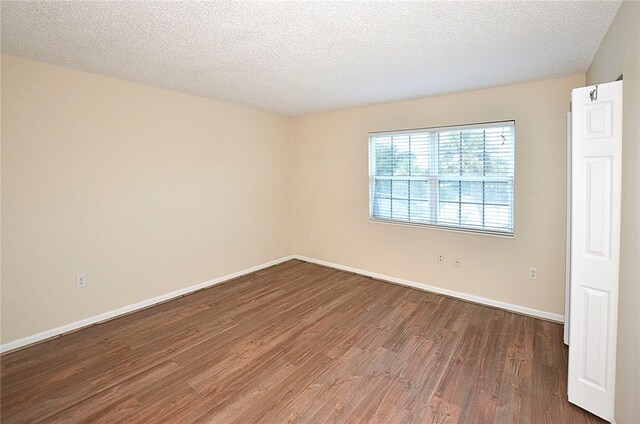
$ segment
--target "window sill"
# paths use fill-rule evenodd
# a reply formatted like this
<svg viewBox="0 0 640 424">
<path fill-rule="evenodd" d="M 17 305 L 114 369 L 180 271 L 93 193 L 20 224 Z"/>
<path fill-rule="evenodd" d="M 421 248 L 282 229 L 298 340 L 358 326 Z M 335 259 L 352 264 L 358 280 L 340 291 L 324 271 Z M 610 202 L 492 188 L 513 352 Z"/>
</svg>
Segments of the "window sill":
<svg viewBox="0 0 640 424">
<path fill-rule="evenodd" d="M 460 233 L 464 233 L 474 235 L 488 236 L 509 239 L 514 239 L 514 233 L 509 233 L 486 230 L 477 230 L 465 228 L 450 227 L 439 225 L 427 224 L 423 224 L 407 222 L 372 218 L 368 218 L 370 223 L 379 224 L 395 225 L 400 226 L 413 227 L 430 230 L 435 230 Z"/>
</svg>

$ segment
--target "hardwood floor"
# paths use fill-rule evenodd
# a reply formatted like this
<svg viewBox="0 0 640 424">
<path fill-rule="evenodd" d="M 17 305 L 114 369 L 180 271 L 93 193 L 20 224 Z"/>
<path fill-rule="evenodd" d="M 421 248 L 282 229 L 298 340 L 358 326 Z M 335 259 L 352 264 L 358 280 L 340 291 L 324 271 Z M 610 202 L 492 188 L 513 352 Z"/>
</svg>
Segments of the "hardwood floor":
<svg viewBox="0 0 640 424">
<path fill-rule="evenodd" d="M 604 422 L 566 401 L 567 350 L 563 344 L 561 325 L 383 282 L 366 277 L 293 260 L 157 306 L 4 355 L 1 359 L 1 417 L 3 423 L 69 422 L 266 423 L 581 423 Z"/>
</svg>

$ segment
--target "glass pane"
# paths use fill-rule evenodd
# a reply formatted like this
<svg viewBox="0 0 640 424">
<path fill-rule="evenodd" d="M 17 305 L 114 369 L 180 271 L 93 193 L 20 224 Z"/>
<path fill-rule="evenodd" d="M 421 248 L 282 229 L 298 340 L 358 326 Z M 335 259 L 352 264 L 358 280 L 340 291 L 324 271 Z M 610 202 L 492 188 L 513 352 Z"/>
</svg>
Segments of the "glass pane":
<svg viewBox="0 0 640 424">
<path fill-rule="evenodd" d="M 420 133 L 418 134 L 411 135 L 410 143 L 411 159 L 411 175 L 416 176 L 429 176 L 430 148 L 430 136 L 426 133 Z"/>
<path fill-rule="evenodd" d="M 482 176 L 484 172 L 484 167 L 485 163 L 484 158 L 484 147 L 485 145 L 484 130 L 467 130 L 462 132 L 461 133 L 461 142 L 462 158 L 460 168 L 460 175 L 471 176 Z"/>
<path fill-rule="evenodd" d="M 456 225 L 458 225 L 459 221 L 459 203 L 439 203 L 439 210 L 438 223 Z"/>
<path fill-rule="evenodd" d="M 428 200 L 428 185 L 427 181 L 410 181 L 410 199 L 419 199 Z"/>
<path fill-rule="evenodd" d="M 377 218 L 390 219 L 391 217 L 391 200 L 389 199 L 374 198 L 373 207 L 373 217 Z"/>
<path fill-rule="evenodd" d="M 461 204 L 461 224 L 459 225 L 465 226 L 478 227 L 483 225 L 483 209 L 482 205 L 468 204 Z"/>
<path fill-rule="evenodd" d="M 398 200 L 394 199 L 392 202 L 392 219 L 404 220 L 408 220 L 409 214 L 409 204 L 408 200 Z"/>
<path fill-rule="evenodd" d="M 390 176 L 393 172 L 393 151 L 391 137 L 377 137 L 374 141 L 374 152 L 375 168 L 373 171 L 375 175 L 384 176 Z"/>
<path fill-rule="evenodd" d="M 399 198 L 408 199 L 408 192 L 409 182 L 405 180 L 393 180 L 392 185 L 392 198 Z"/>
<path fill-rule="evenodd" d="M 393 136 L 393 152 L 392 150 L 393 158 L 393 175 L 398 176 L 406 176 L 410 175 L 411 163 L 411 156 L 409 140 L 409 136 L 407 135 Z"/>
<path fill-rule="evenodd" d="M 485 205 L 485 226 L 490 228 L 503 229 L 511 229 L 511 222 L 509 210 L 509 206 L 505 206 Z"/>
<path fill-rule="evenodd" d="M 439 173 L 442 175 L 460 175 L 461 152 L 460 149 L 460 132 L 456 131 L 452 132 L 445 132 L 447 131 L 438 133 L 438 153 Z"/>
<path fill-rule="evenodd" d="M 485 170 L 485 175 L 490 176 L 513 175 L 513 156 L 514 152 L 513 135 L 513 127 L 497 127 L 486 130 L 485 161 L 486 161 Z"/>
<path fill-rule="evenodd" d="M 451 201 L 458 202 L 460 199 L 459 193 L 460 187 L 460 182 L 454 181 L 439 181 L 439 197 L 440 201 Z"/>
<path fill-rule="evenodd" d="M 409 205 L 410 207 L 410 215 L 409 219 L 412 221 L 423 222 L 429 222 L 429 214 L 430 212 L 429 207 L 429 203 L 426 201 L 418 201 L 412 200 Z"/>
<path fill-rule="evenodd" d="M 476 181 L 465 181 L 460 183 L 461 185 L 461 202 L 482 203 L 483 201 L 483 183 Z"/>
<path fill-rule="evenodd" d="M 455 175 L 466 176 L 513 176 L 513 158 L 514 148 L 512 127 L 496 127 L 494 128 L 476 129 L 453 131 L 443 131 L 438 133 L 438 149 L 439 171 L 441 175 L 451 176 Z"/>
<path fill-rule="evenodd" d="M 493 204 L 510 204 L 512 195 L 511 192 L 511 183 L 503 182 L 486 182 L 485 185 L 485 202 Z"/>
<path fill-rule="evenodd" d="M 390 197 L 391 197 L 391 180 L 375 180 L 375 196 Z"/>
</svg>

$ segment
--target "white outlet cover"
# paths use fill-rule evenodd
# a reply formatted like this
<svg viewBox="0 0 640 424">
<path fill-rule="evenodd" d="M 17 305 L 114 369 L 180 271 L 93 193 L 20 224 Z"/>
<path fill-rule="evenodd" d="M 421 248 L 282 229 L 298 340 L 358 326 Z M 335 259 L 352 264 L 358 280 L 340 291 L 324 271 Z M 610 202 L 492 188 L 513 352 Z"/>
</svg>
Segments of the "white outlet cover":
<svg viewBox="0 0 640 424">
<path fill-rule="evenodd" d="M 88 282 L 86 274 L 80 274 L 76 275 L 76 287 L 78 288 L 82 288 L 86 287 Z"/>
</svg>

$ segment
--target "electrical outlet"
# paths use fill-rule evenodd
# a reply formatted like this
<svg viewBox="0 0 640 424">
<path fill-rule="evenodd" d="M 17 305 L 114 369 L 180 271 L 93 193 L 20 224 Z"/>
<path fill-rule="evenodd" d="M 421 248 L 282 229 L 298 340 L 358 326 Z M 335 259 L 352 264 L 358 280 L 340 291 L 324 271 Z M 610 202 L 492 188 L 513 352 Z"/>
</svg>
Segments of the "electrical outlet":
<svg viewBox="0 0 640 424">
<path fill-rule="evenodd" d="M 88 282 L 86 274 L 80 274 L 76 275 L 76 287 L 79 288 L 83 288 L 87 287 Z"/>
<path fill-rule="evenodd" d="M 533 267 L 529 268 L 529 279 L 534 280 L 538 279 L 537 278 L 537 268 Z"/>
<path fill-rule="evenodd" d="M 437 259 L 438 263 L 440 264 L 444 264 L 445 259 L 443 254 L 438 254 Z"/>
<path fill-rule="evenodd" d="M 308 232 L 308 238 L 309 240 L 313 240 L 313 234 L 312 232 Z"/>
<path fill-rule="evenodd" d="M 462 266 L 461 261 L 461 257 L 460 259 L 459 257 L 454 259 L 454 266 L 460 268 Z"/>
</svg>

